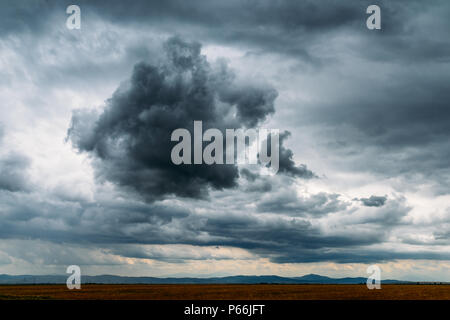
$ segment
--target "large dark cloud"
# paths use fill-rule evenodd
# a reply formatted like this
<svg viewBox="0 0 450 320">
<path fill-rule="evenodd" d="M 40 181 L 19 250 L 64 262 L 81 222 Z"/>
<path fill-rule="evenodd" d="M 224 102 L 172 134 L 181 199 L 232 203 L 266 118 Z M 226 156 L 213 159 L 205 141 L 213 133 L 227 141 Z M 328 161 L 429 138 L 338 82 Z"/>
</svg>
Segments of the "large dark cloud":
<svg viewBox="0 0 450 320">
<path fill-rule="evenodd" d="M 193 120 L 203 120 L 203 130 L 210 128 L 217 128 L 223 132 L 227 129 L 246 127 L 253 127 L 274 112 L 274 101 L 278 92 L 266 85 L 259 85 L 235 80 L 235 75 L 222 63 L 212 67 L 200 52 L 201 48 L 200 44 L 195 42 L 190 43 L 177 38 L 171 38 L 165 44 L 166 59 L 159 65 L 140 63 L 135 66 L 130 80 L 121 86 L 108 101 L 104 111 L 99 115 L 91 111 L 79 110 L 74 113 L 68 135 L 74 145 L 79 150 L 93 155 L 98 176 L 138 192 L 149 200 L 172 194 L 187 197 L 205 197 L 208 187 L 219 189 L 235 187 L 238 171 L 236 165 L 174 165 L 170 160 L 171 150 L 175 143 L 171 141 L 171 133 L 178 128 L 186 128 L 191 132 L 193 141 Z"/>
</svg>

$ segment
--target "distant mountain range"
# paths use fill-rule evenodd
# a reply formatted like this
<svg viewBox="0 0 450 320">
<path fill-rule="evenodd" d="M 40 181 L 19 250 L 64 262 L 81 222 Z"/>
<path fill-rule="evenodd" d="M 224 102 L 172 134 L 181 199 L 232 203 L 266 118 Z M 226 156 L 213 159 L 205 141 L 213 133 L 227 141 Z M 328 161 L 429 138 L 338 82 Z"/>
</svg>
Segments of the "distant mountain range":
<svg viewBox="0 0 450 320">
<path fill-rule="evenodd" d="M 200 278 L 193 278 L 185 277 L 181 278 L 135 277 L 130 277 L 110 275 L 82 276 L 81 283 L 110 284 L 261 284 L 265 283 L 270 284 L 366 284 L 367 278 L 362 277 L 332 278 L 314 274 L 309 274 L 299 277 L 282 277 L 273 275 L 255 276 L 242 276 L 244 275 L 222 277 Z M 0 284 L 61 284 L 66 283 L 68 275 L 12 275 L 0 274 Z M 380 281 L 385 284 L 411 283 L 409 281 L 389 280 Z"/>
</svg>

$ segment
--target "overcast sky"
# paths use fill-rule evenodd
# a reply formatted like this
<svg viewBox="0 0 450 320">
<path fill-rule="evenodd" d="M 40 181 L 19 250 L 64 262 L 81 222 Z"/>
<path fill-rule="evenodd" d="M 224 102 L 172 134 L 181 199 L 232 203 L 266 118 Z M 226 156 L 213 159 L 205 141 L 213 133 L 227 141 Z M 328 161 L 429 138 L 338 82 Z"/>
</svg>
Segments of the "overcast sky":
<svg viewBox="0 0 450 320">
<path fill-rule="evenodd" d="M 161 276 L 180 275 L 201 276 L 247 274 L 272 274 L 292 276 L 314 273 L 331 276 L 366 276 L 367 265 L 379 264 L 383 278 L 450 281 L 450 2 L 443 1 L 315 1 L 53 1 L 1 1 L 0 14 L 0 274 L 63 274 L 71 263 L 81 266 L 82 274 L 104 274 Z M 206 128 L 275 128 L 281 131 L 280 170 L 276 176 L 261 175 L 254 167 L 231 165 L 175 165 L 170 162 L 171 132 L 180 127 L 191 129 L 194 120 L 202 120 Z M 66 28 L 66 7 L 72 3 L 81 7 L 81 30 Z M 382 30 L 368 30 L 366 8 L 372 4 L 380 5 Z"/>
</svg>

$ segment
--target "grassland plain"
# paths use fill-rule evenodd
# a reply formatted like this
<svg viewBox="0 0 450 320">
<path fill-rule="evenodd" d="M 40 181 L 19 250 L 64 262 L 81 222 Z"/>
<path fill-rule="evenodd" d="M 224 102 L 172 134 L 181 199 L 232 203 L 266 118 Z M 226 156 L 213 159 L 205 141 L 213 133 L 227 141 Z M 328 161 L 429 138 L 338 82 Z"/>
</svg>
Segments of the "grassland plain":
<svg viewBox="0 0 450 320">
<path fill-rule="evenodd" d="M 365 285 L 329 285 L 323 284 L 319 285 L 259 284 L 168 284 L 160 285 L 154 284 L 128 285 L 84 284 L 80 290 L 68 290 L 65 285 L 53 285 L 0 285 L 0 299 L 7 300 L 45 300 L 49 299 L 66 300 L 450 300 L 450 285 L 419 285 L 413 284 L 403 285 L 382 285 L 381 290 L 368 290 Z"/>
</svg>

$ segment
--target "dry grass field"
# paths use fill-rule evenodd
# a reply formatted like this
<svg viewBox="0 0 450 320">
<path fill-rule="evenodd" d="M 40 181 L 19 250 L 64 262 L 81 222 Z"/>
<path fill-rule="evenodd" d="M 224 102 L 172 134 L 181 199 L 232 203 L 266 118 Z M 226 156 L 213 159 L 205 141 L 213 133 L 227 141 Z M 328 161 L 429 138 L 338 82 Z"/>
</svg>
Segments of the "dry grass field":
<svg viewBox="0 0 450 320">
<path fill-rule="evenodd" d="M 41 299 L 76 300 L 372 300 L 450 300 L 450 285 L 382 285 L 382 290 L 368 290 L 365 285 L 267 285 L 263 284 L 251 285 L 134 285 L 104 285 L 88 284 L 82 286 L 81 290 L 68 290 L 65 285 L 0 285 L 0 299 L 24 299 L 28 300 Z"/>
</svg>

